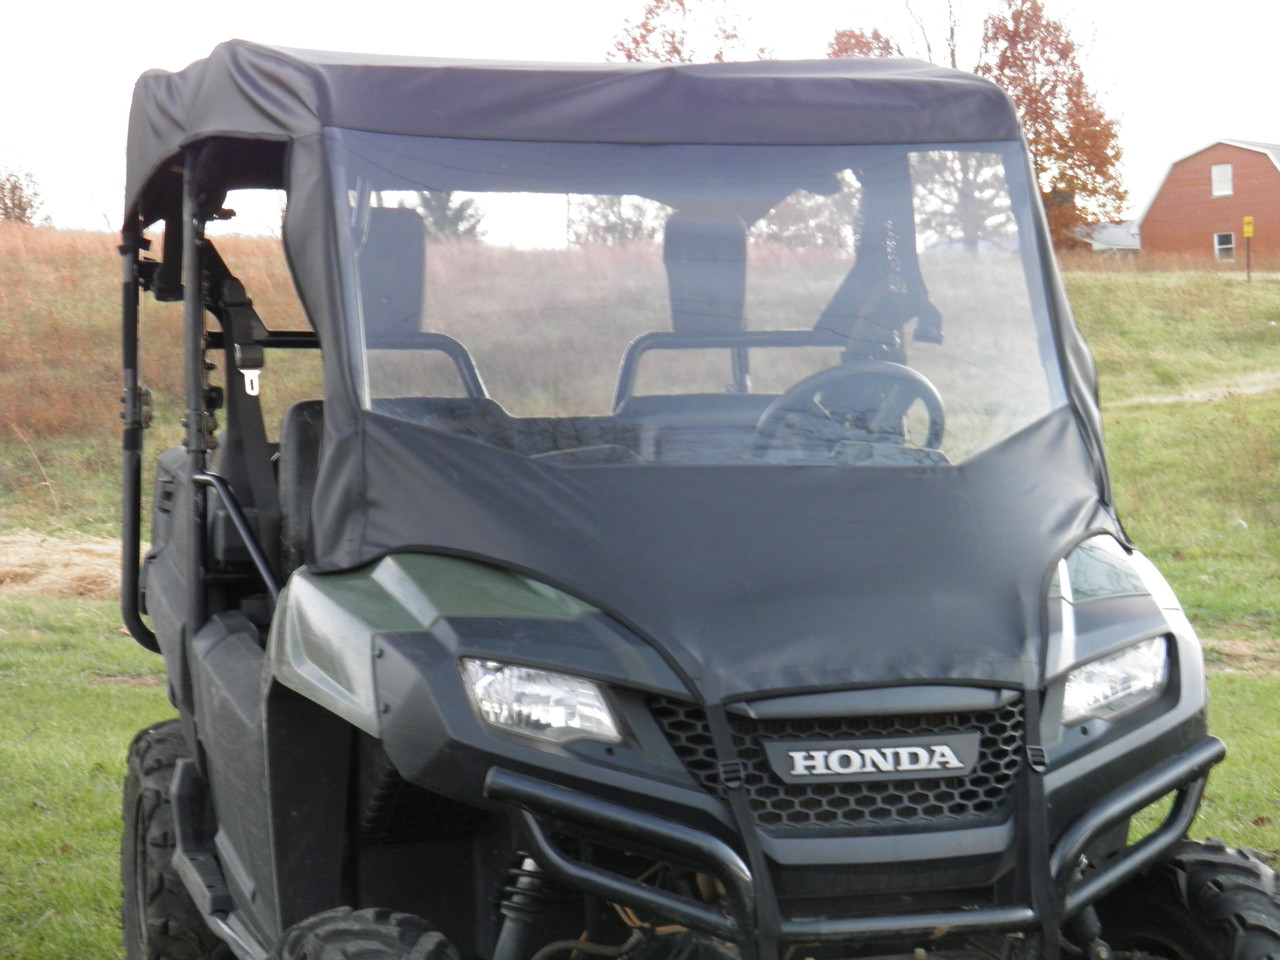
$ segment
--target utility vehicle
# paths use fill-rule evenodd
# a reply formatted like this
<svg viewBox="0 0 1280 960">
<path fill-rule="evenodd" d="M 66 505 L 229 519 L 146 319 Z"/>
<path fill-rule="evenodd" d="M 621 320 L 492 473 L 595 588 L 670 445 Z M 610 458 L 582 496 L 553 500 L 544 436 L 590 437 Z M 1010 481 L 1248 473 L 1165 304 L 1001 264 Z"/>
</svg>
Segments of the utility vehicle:
<svg viewBox="0 0 1280 960">
<path fill-rule="evenodd" d="M 124 233 L 124 620 L 136 640 L 162 655 L 176 717 L 140 733 L 131 748 L 124 802 L 124 932 L 129 958 L 532 960 L 576 956 L 656 960 L 1134 957 L 1204 960 L 1280 955 L 1274 874 L 1254 855 L 1185 840 L 1222 743 L 1208 735 L 1201 649 L 1170 588 L 1126 538 L 1111 498 L 1092 364 L 1064 299 L 1021 129 L 1008 97 L 983 79 L 909 60 L 654 66 L 453 62 L 301 51 L 231 41 L 184 70 L 139 79 L 130 124 Z M 303 318 L 261 315 L 206 226 L 231 216 L 229 190 L 282 190 L 283 242 Z M 153 405 L 139 368 L 141 292 L 183 303 L 184 439 L 156 457 L 148 551 L 141 557 L 143 435 Z M 265 417 L 274 372 L 319 349 L 315 395 Z"/>
</svg>

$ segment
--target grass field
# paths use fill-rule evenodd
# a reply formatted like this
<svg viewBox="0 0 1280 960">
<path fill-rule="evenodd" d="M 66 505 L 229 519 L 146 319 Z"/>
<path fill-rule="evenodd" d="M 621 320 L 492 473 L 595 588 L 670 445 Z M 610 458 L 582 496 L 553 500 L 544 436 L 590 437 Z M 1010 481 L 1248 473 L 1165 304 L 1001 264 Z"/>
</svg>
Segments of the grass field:
<svg viewBox="0 0 1280 960">
<path fill-rule="evenodd" d="M 92 557 L 118 526 L 118 307 L 111 293 L 120 286 L 112 236 L 0 226 L 0 958 L 79 960 L 118 957 L 118 801 L 125 749 L 135 729 L 169 715 L 158 661 L 120 633 L 118 616 Z M 1246 285 L 1238 275 L 1072 269 L 1066 276 L 1076 315 L 1097 357 L 1116 499 L 1129 533 L 1166 573 L 1207 643 L 1215 731 L 1227 741 L 1231 757 L 1215 774 L 1196 832 L 1271 851 L 1280 850 L 1280 774 L 1270 757 L 1280 718 L 1280 505 L 1276 494 L 1280 431 L 1280 278 L 1268 274 Z M 179 440 L 179 383 L 175 369 L 157 359 L 180 340 L 178 307 L 148 303 L 143 324 L 152 346 L 144 357 L 148 383 L 157 393 L 157 425 L 147 440 L 153 452 Z M 242 240 L 224 244 L 226 258 L 244 274 L 265 315 L 290 313 L 289 291 L 266 241 Z M 295 388 L 314 374 L 300 370 L 287 378 Z M 39 557 L 46 568 L 37 580 L 29 554 Z"/>
<path fill-rule="evenodd" d="M 120 632 L 115 603 L 0 594 L 0 825 L 0 956 L 50 960 L 93 960 L 119 957 L 119 880 L 120 788 L 124 775 L 124 749 L 137 729 L 173 714 L 164 693 L 158 660 Z"/>
</svg>

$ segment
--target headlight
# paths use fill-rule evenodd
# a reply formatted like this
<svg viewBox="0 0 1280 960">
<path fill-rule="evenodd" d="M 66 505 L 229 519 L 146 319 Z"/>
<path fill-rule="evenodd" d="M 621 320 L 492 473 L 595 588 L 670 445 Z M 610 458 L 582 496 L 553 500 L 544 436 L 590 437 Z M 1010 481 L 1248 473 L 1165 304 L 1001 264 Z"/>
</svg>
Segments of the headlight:
<svg viewBox="0 0 1280 960">
<path fill-rule="evenodd" d="M 1075 668 L 1067 676 L 1063 708 L 1063 724 L 1068 725 L 1092 718 L 1110 720 L 1137 709 L 1155 699 L 1164 688 L 1168 672 L 1167 644 L 1163 637 L 1156 637 L 1133 645 Z"/>
<path fill-rule="evenodd" d="M 608 743 L 620 743 L 621 737 L 617 725 L 599 687 L 590 681 L 568 675 L 537 669 L 478 659 L 462 659 L 461 664 L 467 688 L 477 712 L 485 722 L 500 729 L 554 743 L 566 743 L 578 740 L 593 740 Z"/>
</svg>

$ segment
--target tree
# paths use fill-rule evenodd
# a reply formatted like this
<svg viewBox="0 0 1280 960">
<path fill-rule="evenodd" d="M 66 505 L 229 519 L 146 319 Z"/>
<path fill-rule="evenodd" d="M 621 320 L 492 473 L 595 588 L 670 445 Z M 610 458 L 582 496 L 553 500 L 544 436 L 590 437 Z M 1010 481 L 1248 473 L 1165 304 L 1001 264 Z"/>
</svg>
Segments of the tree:
<svg viewBox="0 0 1280 960">
<path fill-rule="evenodd" d="M 1004 10 L 987 18 L 984 28 L 982 57 L 976 72 L 993 80 L 1008 92 L 1017 106 L 1036 165 L 1041 193 L 1044 197 L 1055 245 L 1078 246 L 1077 229 L 1085 223 L 1117 219 L 1127 196 L 1117 170 L 1122 155 L 1116 122 L 1108 117 L 1085 82 L 1077 57 L 1078 48 L 1061 22 L 1046 18 L 1041 0 L 1004 0 Z"/>
<path fill-rule="evenodd" d="M 0 223 L 5 222 L 35 224 L 41 205 L 41 197 L 35 182 L 29 173 L 9 170 L 0 172 Z"/>
<path fill-rule="evenodd" d="M 756 222 L 748 234 L 750 240 L 811 249 L 817 247 L 851 253 L 854 249 L 854 229 L 861 197 L 861 187 L 854 177 L 845 170 L 833 178 L 830 193 L 812 193 L 804 189 L 797 190 L 770 210 L 768 216 Z"/>
<path fill-rule="evenodd" d="M 878 29 L 873 29 L 869 32 L 851 29 L 838 31 L 829 46 L 828 55 L 832 57 L 899 57 L 907 55 L 898 43 Z M 903 0 L 904 10 L 913 24 L 912 37 L 920 46 L 920 56 L 931 62 L 935 62 L 934 49 L 934 35 L 913 0 Z M 956 69 L 958 62 L 958 32 L 960 13 L 957 7 L 961 0 L 945 0 L 946 12 L 946 30 L 945 39 L 949 65 Z"/>
<path fill-rule="evenodd" d="M 452 191 L 417 191 L 418 209 L 422 213 L 428 241 L 445 238 L 460 239 L 478 239 L 481 235 L 481 225 L 482 215 L 475 201 L 469 198 L 454 202 Z"/>
<path fill-rule="evenodd" d="M 957 241 L 969 249 L 976 249 L 983 243 L 1003 243 L 1009 238 L 1014 222 L 1005 187 L 1004 171 L 997 156 L 978 152 L 941 150 L 919 154 L 913 159 L 912 176 L 916 196 L 917 236 L 930 237 L 939 242 Z"/>
<path fill-rule="evenodd" d="M 628 21 L 615 42 L 609 58 L 633 62 L 688 63 L 763 57 L 764 50 L 747 50 L 734 23 L 734 13 L 726 0 L 648 0 L 640 19 L 635 22 Z"/>
<path fill-rule="evenodd" d="M 593 245 L 619 246 L 636 242 L 655 242 L 661 239 L 665 223 L 672 210 L 666 205 L 640 197 L 604 195 L 600 196 L 578 196 L 572 200 L 569 212 L 569 228 L 570 242 L 580 246 Z"/>
<path fill-rule="evenodd" d="M 1033 157 L 1053 239 L 1057 246 L 1077 246 L 1077 231 L 1081 224 L 1116 219 L 1128 197 L 1118 174 L 1121 155 L 1116 122 L 1108 118 L 1085 81 L 1077 56 L 1078 48 L 1061 22 L 1046 17 L 1041 0 L 1001 0 L 1001 9 L 985 18 L 981 48 L 974 72 L 992 80 L 1008 92 L 1017 107 Z M 897 56 L 901 48 L 877 31 L 846 30 L 838 32 L 828 48 L 831 56 Z M 956 66 L 956 20 L 950 4 L 948 43 L 951 65 Z"/>
<path fill-rule="evenodd" d="M 904 54 L 898 44 L 882 34 L 877 28 L 868 33 L 860 30 L 848 29 L 838 31 L 828 47 L 828 57 L 835 58 L 874 57 L 900 57 Z"/>
</svg>

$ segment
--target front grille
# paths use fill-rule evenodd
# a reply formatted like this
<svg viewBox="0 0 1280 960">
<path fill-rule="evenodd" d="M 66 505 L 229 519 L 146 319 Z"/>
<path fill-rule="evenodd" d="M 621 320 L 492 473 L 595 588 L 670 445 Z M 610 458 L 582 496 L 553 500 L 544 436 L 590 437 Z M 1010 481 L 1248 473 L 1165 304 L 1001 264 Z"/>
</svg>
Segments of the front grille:
<svg viewBox="0 0 1280 960">
<path fill-rule="evenodd" d="M 994 825 L 1005 821 L 1012 811 L 1014 786 L 1021 760 L 1023 740 L 1023 710 L 1020 702 L 996 709 L 961 713 L 761 720 L 730 716 L 737 758 L 744 770 L 744 786 L 758 825 L 778 832 L 817 828 L 867 833 L 900 830 L 918 831 Z M 773 773 L 762 744 L 768 741 L 925 737 L 966 732 L 980 733 L 979 759 L 968 776 L 843 783 L 787 783 Z M 693 777 L 708 791 L 719 794 L 718 762 L 704 709 L 694 704 L 657 696 L 649 698 L 649 708 L 671 745 Z"/>
</svg>

